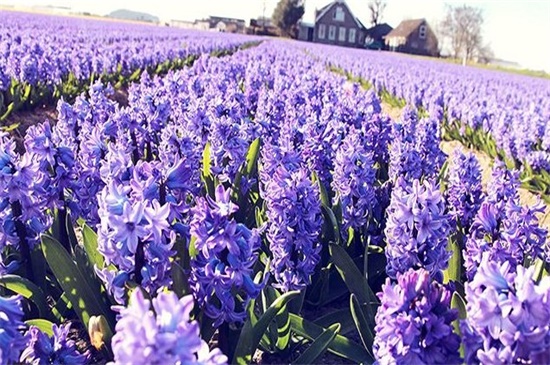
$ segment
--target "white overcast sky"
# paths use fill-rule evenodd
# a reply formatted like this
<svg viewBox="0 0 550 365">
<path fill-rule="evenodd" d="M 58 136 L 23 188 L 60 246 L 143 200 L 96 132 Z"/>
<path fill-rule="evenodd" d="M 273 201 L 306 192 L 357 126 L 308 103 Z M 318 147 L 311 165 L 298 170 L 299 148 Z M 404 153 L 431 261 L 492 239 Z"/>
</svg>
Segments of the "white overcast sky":
<svg viewBox="0 0 550 365">
<path fill-rule="evenodd" d="M 383 20 L 395 28 L 403 18 L 425 18 L 433 25 L 444 16 L 445 3 L 460 4 L 466 3 L 483 9 L 485 20 L 484 35 L 486 42 L 490 44 L 495 53 L 496 57 L 519 63 L 525 67 L 550 71 L 550 0 L 487 0 L 479 1 L 406 0 L 387 0 L 387 6 Z M 265 15 L 270 16 L 279 0 L 181 0 L 177 1 L 159 0 L 0 0 L 0 4 L 33 6 L 31 5 L 53 5 L 70 7 L 75 10 L 86 11 L 102 15 L 121 8 L 150 13 L 159 17 L 163 20 L 175 19 L 192 20 L 213 15 L 240 18 L 247 20 L 262 15 L 265 3 Z M 356 16 L 368 25 L 368 0 L 346 0 Z M 313 22 L 315 9 L 327 4 L 332 0 L 305 0 L 306 10 L 304 21 Z"/>
</svg>

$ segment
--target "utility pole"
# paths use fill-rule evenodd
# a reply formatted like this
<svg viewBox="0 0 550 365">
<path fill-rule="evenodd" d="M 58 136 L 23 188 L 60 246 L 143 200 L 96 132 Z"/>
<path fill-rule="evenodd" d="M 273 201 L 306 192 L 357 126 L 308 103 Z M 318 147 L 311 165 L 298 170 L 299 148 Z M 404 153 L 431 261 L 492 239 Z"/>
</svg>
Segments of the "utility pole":
<svg viewBox="0 0 550 365">
<path fill-rule="evenodd" d="M 265 2 L 268 0 L 264 0 L 264 7 L 262 13 L 262 26 L 264 34 L 265 34 Z"/>
</svg>

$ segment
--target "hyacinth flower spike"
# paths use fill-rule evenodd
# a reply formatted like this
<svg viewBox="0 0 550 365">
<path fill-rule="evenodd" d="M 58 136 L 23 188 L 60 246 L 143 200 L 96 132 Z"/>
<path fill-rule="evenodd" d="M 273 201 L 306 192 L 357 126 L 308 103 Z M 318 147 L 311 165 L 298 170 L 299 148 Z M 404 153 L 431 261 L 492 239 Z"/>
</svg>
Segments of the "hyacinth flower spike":
<svg viewBox="0 0 550 365">
<path fill-rule="evenodd" d="M 231 201 L 231 190 L 218 185 L 215 191 L 215 198 L 207 197 L 200 197 L 196 199 L 196 204 L 192 211 L 192 216 L 190 228 L 197 254 L 191 258 L 191 264 L 190 283 L 192 291 L 200 306 L 208 316 L 214 319 L 214 325 L 219 326 L 223 323 L 242 323 L 246 318 L 246 309 L 250 300 L 256 298 L 263 287 L 264 283 L 254 283 L 253 278 L 254 273 L 253 267 L 257 259 L 260 243 L 260 237 L 257 229 L 250 229 L 243 224 L 236 222 L 233 216 L 238 210 L 238 206 Z"/>
</svg>

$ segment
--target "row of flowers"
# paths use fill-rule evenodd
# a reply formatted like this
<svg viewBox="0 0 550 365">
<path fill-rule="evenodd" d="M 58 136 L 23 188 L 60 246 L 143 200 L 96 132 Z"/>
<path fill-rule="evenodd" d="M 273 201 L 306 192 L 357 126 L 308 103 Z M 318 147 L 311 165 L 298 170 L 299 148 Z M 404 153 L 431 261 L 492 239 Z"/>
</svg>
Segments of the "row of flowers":
<svg viewBox="0 0 550 365">
<path fill-rule="evenodd" d="M 326 351 L 359 363 L 486 363 L 545 362 L 550 352 L 550 329 L 547 231 L 539 226 L 537 215 L 543 206 L 524 207 L 518 202 L 519 175 L 497 162 L 487 192 L 482 191 L 480 167 L 473 155 L 456 154 L 447 170 L 446 157 L 440 149 L 440 125 L 436 117 L 420 118 L 415 108 L 407 108 L 400 120 L 392 121 L 382 113 L 378 96 L 327 70 L 324 63 L 306 56 L 291 43 L 268 42 L 222 59 L 202 56 L 189 68 L 158 77 L 141 76 L 141 82 L 130 87 L 127 107 L 110 100 L 111 88 L 98 83 L 72 104 L 58 103 L 59 120 L 30 127 L 20 145 L 9 135 L 0 137 L 0 282 L 3 298 L 0 307 L 0 320 L 9 330 L 0 331 L 0 362 L 48 362 L 83 363 L 106 360 L 118 363 L 249 363 L 256 350 L 287 355 L 306 339 L 311 343 L 299 357 L 289 356 L 288 361 L 312 363 Z M 349 308 L 333 309 L 341 300 L 350 300 Z M 356 330 L 361 343 L 349 339 Z M 209 348 L 215 338 L 219 348 Z M 323 316 L 312 314 L 321 307 Z"/>
<path fill-rule="evenodd" d="M 550 194 L 550 108 L 550 80 L 456 65 L 437 61 L 410 58 L 393 54 L 383 54 L 353 50 L 335 53 L 330 47 L 318 45 L 307 45 L 308 53 L 323 60 L 333 68 L 362 81 L 365 86 L 371 87 L 390 103 L 401 106 L 407 104 L 426 111 L 442 108 L 444 113 L 434 115 L 443 125 L 446 136 L 487 153 L 492 157 L 506 160 L 509 167 L 521 168 L 527 188 L 546 195 Z"/>
<path fill-rule="evenodd" d="M 242 44 L 258 39 L 234 34 L 218 34 L 150 25 L 123 23 L 93 19 L 1 11 L 2 22 L 0 29 L 0 121 L 18 109 L 31 108 L 40 103 L 54 102 L 62 96 L 72 98 L 83 92 L 90 83 L 100 79 L 104 82 L 121 83 L 137 80 L 142 71 L 161 73 L 187 66 L 199 55 L 234 50 Z"/>
</svg>

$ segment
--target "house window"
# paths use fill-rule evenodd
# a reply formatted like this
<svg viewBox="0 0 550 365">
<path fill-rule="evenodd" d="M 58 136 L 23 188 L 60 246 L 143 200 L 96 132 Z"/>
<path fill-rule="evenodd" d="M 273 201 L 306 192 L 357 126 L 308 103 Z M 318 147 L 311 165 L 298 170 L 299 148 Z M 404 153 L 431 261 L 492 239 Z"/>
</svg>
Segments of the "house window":
<svg viewBox="0 0 550 365">
<path fill-rule="evenodd" d="M 426 37 L 426 29 L 427 29 L 425 25 L 421 25 L 419 29 L 419 38 L 421 39 L 425 39 Z"/>
<path fill-rule="evenodd" d="M 335 40 L 336 34 L 336 26 L 332 25 L 330 25 L 329 28 L 328 36 L 329 40 Z"/>
<path fill-rule="evenodd" d="M 346 38 L 346 28 L 344 27 L 340 27 L 339 30 L 339 35 L 338 40 L 342 42 L 345 42 Z"/>
<path fill-rule="evenodd" d="M 348 41 L 351 43 L 355 43 L 356 41 L 356 29 L 352 28 L 349 30 L 348 37 Z"/>
<path fill-rule="evenodd" d="M 318 38 L 321 39 L 325 39 L 326 28 L 325 24 L 320 24 L 318 30 Z"/>
<path fill-rule="evenodd" d="M 414 48 L 418 48 L 418 43 L 413 41 L 411 44 L 411 47 Z"/>
<path fill-rule="evenodd" d="M 342 7 L 338 6 L 335 10 L 334 14 L 333 15 L 333 20 L 339 21 L 343 22 L 345 19 L 345 13 Z"/>
</svg>

